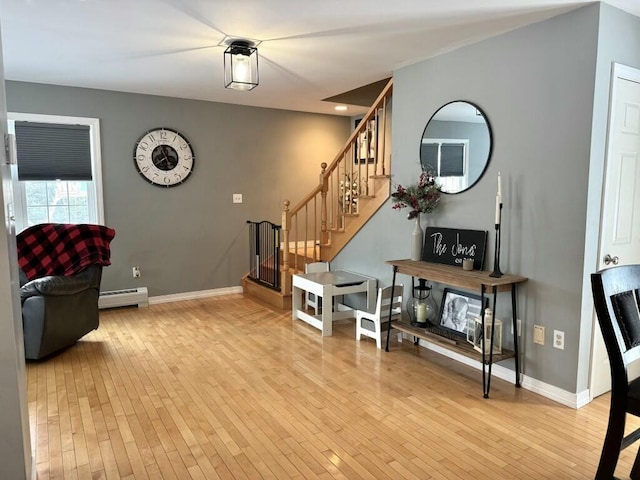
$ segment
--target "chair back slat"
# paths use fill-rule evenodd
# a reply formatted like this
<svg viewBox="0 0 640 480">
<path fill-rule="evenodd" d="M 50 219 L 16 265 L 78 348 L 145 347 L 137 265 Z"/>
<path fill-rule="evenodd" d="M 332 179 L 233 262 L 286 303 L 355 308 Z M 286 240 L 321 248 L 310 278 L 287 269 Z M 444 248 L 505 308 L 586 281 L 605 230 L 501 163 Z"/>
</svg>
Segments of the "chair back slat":
<svg viewBox="0 0 640 480">
<path fill-rule="evenodd" d="M 621 331 L 627 350 L 640 345 L 640 316 L 638 298 L 638 289 L 613 295 L 611 298 L 613 309 Z"/>
<path fill-rule="evenodd" d="M 640 358 L 640 314 L 639 310 L 640 302 L 640 265 L 625 265 L 605 269 L 591 275 L 594 306 L 612 369 L 612 381 L 627 383 L 626 366 L 633 361 Z"/>
<path fill-rule="evenodd" d="M 328 272 L 330 268 L 328 262 L 313 262 L 305 265 L 305 273 L 309 273 Z"/>
<path fill-rule="evenodd" d="M 378 289 L 378 298 L 376 310 L 376 314 L 379 314 L 384 321 L 388 316 L 390 307 L 393 314 L 400 313 L 402 305 L 403 291 L 403 285 L 395 285 L 395 291 L 392 291 L 392 287 L 390 286 Z"/>
</svg>

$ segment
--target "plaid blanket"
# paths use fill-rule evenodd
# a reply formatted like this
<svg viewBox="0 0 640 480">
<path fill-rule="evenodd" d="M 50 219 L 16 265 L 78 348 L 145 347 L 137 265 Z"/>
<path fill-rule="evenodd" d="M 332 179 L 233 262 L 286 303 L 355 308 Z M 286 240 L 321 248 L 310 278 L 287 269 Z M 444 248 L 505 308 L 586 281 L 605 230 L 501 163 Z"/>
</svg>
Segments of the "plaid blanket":
<svg viewBox="0 0 640 480">
<path fill-rule="evenodd" d="M 35 225 L 26 229 L 17 235 L 18 264 L 26 275 L 29 281 L 43 276 L 54 275 L 62 275 L 67 276 L 77 274 L 91 264 L 98 264 L 104 266 L 110 265 L 110 241 L 115 237 L 115 230 L 100 225 L 86 224 L 58 224 L 48 223 Z"/>
</svg>

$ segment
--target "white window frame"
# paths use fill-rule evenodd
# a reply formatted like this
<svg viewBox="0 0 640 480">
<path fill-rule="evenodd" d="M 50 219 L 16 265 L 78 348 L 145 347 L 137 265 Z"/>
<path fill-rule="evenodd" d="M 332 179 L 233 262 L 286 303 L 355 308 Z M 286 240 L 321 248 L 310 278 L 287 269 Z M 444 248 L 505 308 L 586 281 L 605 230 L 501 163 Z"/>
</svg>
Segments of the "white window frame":
<svg viewBox="0 0 640 480">
<path fill-rule="evenodd" d="M 422 144 L 438 144 L 438 160 L 437 171 L 438 177 L 440 172 L 441 164 L 441 148 L 443 145 L 456 144 L 463 144 L 463 168 L 464 172 L 462 176 L 468 179 L 469 170 L 468 149 L 469 143 L 469 139 L 453 139 L 449 138 L 445 139 L 433 138 L 426 139 L 426 138 L 422 140 Z"/>
<path fill-rule="evenodd" d="M 83 125 L 89 127 L 91 159 L 93 189 L 88 190 L 89 201 L 94 200 L 96 217 L 96 224 L 105 225 L 103 194 L 101 158 L 100 124 L 99 119 L 87 117 L 77 117 L 41 114 L 34 114 L 15 112 L 8 112 L 7 117 L 9 125 L 9 133 L 14 134 L 15 121 L 20 121 L 72 125 Z M 21 224 L 26 218 L 26 192 L 16 177 L 14 184 L 14 196 L 16 220 L 20 219 Z M 27 226 L 15 224 L 21 230 Z"/>
<path fill-rule="evenodd" d="M 467 186 L 469 182 L 469 139 L 454 139 L 448 138 L 444 139 L 438 138 L 426 138 L 422 140 L 422 144 L 434 144 L 438 145 L 438 162 L 436 176 L 444 191 L 456 191 Z M 463 144 L 463 175 L 459 176 L 451 176 L 443 177 L 439 176 L 441 165 L 441 147 L 448 144 Z"/>
</svg>

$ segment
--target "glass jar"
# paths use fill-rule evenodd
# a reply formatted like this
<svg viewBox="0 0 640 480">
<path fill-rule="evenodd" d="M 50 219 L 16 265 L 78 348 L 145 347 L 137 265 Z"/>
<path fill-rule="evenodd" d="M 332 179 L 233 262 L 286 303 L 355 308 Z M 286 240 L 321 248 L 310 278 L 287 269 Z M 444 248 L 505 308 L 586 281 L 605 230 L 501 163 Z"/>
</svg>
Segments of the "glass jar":
<svg viewBox="0 0 640 480">
<path fill-rule="evenodd" d="M 413 284 L 412 293 L 407 302 L 407 310 L 410 320 L 411 326 L 422 327 L 428 327 L 436 324 L 437 314 L 437 305 L 432 295 L 432 287 L 426 284 L 426 280 L 420 278 L 417 286 Z"/>
</svg>

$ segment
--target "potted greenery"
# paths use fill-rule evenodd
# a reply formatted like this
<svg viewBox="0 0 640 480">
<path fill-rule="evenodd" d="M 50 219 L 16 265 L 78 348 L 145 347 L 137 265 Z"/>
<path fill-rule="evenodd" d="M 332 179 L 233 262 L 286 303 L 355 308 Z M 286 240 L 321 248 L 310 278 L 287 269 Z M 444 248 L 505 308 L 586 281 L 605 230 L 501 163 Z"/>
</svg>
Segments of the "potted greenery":
<svg viewBox="0 0 640 480">
<path fill-rule="evenodd" d="M 412 236 L 412 241 L 411 260 L 421 260 L 421 256 L 423 244 L 423 232 L 420 223 L 420 213 L 430 214 L 439 206 L 441 199 L 441 195 L 440 186 L 437 182 L 433 172 L 426 171 L 421 173 L 418 182 L 405 187 L 398 184 L 395 191 L 391 194 L 394 210 L 409 208 L 410 210 L 407 216 L 409 220 L 416 218 L 415 227 Z"/>
</svg>

